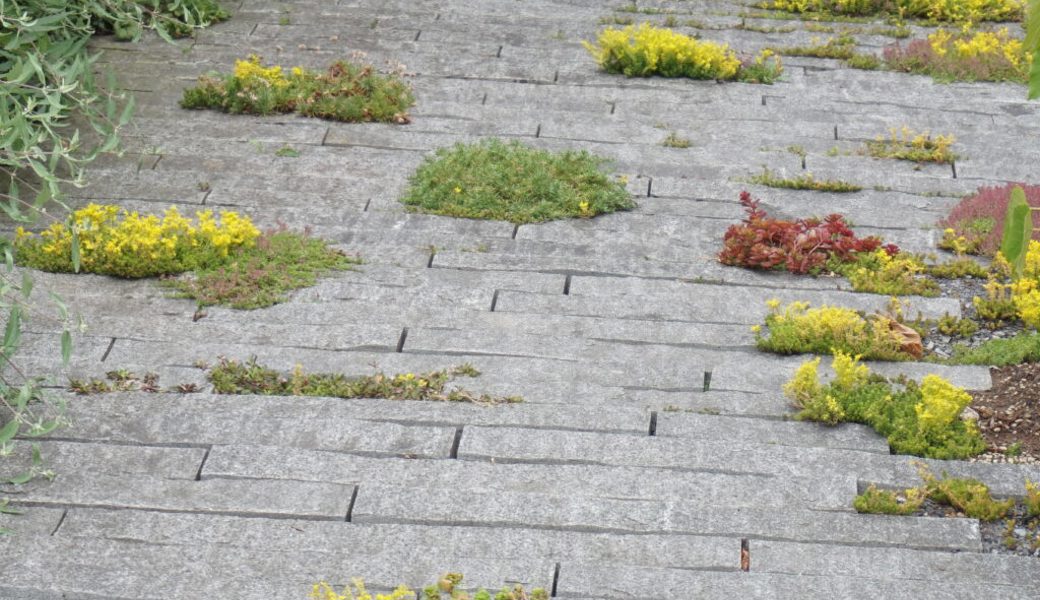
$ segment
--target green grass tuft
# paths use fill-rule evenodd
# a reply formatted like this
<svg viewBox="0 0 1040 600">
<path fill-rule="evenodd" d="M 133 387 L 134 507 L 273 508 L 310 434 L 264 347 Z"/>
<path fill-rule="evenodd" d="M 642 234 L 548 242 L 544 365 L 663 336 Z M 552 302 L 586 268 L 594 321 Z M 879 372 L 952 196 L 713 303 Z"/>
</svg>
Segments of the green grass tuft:
<svg viewBox="0 0 1040 600">
<path fill-rule="evenodd" d="M 602 169 L 605 160 L 583 151 L 567 151 L 556 153 L 530 148 L 516 141 L 507 143 L 493 138 L 473 144 L 458 144 L 452 147 L 439 149 L 421 165 L 410 181 L 410 188 L 402 199 L 408 210 L 455 217 L 509 221 L 519 224 L 575 217 L 587 217 L 634 208 L 634 203 L 624 186 L 624 179 L 611 176 Z"/>
<path fill-rule="evenodd" d="M 950 364 L 965 365 L 984 365 L 1000 367 L 1025 363 L 1040 362 L 1040 333 L 1032 332 L 1023 332 L 1011 338 L 989 340 L 973 349 L 961 344 L 954 345 L 954 355 L 945 361 Z"/>
</svg>

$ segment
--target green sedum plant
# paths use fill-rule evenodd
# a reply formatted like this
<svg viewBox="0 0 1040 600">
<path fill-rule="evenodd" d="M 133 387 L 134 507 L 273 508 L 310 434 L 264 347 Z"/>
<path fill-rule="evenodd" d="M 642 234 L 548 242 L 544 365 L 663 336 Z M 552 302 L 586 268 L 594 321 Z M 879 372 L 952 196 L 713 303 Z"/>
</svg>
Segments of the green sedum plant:
<svg viewBox="0 0 1040 600">
<path fill-rule="evenodd" d="M 826 423 L 853 422 L 869 425 L 886 438 L 893 452 L 939 459 L 964 459 L 985 451 L 985 444 L 974 424 L 960 419 L 959 414 L 971 401 L 970 395 L 936 375 L 926 375 L 920 384 L 907 380 L 898 386 L 880 377 L 871 374 L 867 368 L 859 363 L 859 357 L 836 350 L 832 364 L 836 379 L 824 386 L 818 381 L 819 358 L 802 364 L 783 390 L 800 411 L 796 418 Z"/>
<path fill-rule="evenodd" d="M 447 389 L 447 384 L 457 376 L 477 377 L 481 373 L 471 365 L 465 364 L 448 369 L 417 374 L 409 373 L 390 376 L 380 373 L 374 375 L 354 377 L 331 373 L 305 373 L 299 365 L 288 375 L 259 365 L 254 358 L 244 362 L 222 358 L 207 374 L 215 392 L 223 394 L 248 394 L 294 396 L 315 396 L 345 398 L 381 398 L 397 400 L 416 400 L 477 403 L 486 405 L 523 402 L 521 397 L 502 397 L 473 393 L 459 388 Z"/>
<path fill-rule="evenodd" d="M 753 327 L 757 346 L 760 350 L 782 354 L 810 353 L 827 354 L 837 352 L 858 355 L 871 360 L 904 361 L 914 359 L 913 355 L 903 349 L 901 340 L 893 331 L 891 318 L 879 314 L 866 317 L 851 309 L 824 305 L 818 308 L 811 308 L 807 302 L 793 302 L 782 308 L 776 299 L 766 302 L 769 308 L 764 327 L 758 326 Z"/>
<path fill-rule="evenodd" d="M 294 112 L 307 116 L 347 122 L 363 122 L 367 121 L 409 123 L 407 111 L 414 103 L 413 91 L 397 74 L 381 75 L 370 65 L 336 60 L 323 74 L 294 66 L 287 75 L 280 66 L 264 67 L 259 56 L 252 55 L 245 60 L 236 61 L 233 73 L 226 75 L 213 74 L 200 77 L 197 86 L 185 90 L 181 102 L 182 107 L 188 109 L 215 109 L 231 113 L 243 113 L 263 115 Z"/>
<path fill-rule="evenodd" d="M 529 223 L 574 217 L 585 218 L 631 208 L 635 205 L 624 185 L 627 179 L 610 176 L 603 168 L 605 161 L 586 152 L 567 151 L 556 153 L 532 148 L 515 141 L 507 143 L 495 138 L 471 144 L 458 144 L 452 147 L 439 149 L 420 166 L 410 180 L 410 186 L 401 201 L 409 210 L 447 216 Z"/>
<path fill-rule="evenodd" d="M 483 587 L 471 595 L 460 588 L 463 578 L 462 573 L 447 573 L 436 582 L 422 589 L 422 600 L 549 600 L 549 593 L 543 588 L 534 588 L 528 593 L 522 585 L 516 584 L 512 588 L 504 587 L 493 595 Z M 351 585 L 344 586 L 342 593 L 337 593 L 333 587 L 325 582 L 315 583 L 309 596 L 310 600 L 418 600 L 417 593 L 406 585 L 399 585 L 389 594 L 371 594 L 366 588 L 364 581 L 360 578 L 354 578 Z"/>
<path fill-rule="evenodd" d="M 994 521 L 1004 518 L 1015 505 L 1015 499 L 1000 501 L 993 499 L 988 486 L 976 479 L 948 477 L 944 472 L 943 477 L 937 477 L 929 471 L 925 465 L 918 463 L 918 471 L 923 481 L 921 486 L 905 490 L 902 494 L 889 490 L 879 490 L 873 484 L 862 494 L 856 497 L 853 504 L 857 512 L 875 514 L 906 515 L 917 513 L 925 499 L 951 507 L 968 517 L 986 521 Z M 1027 480 L 1026 485 L 1027 494 L 1025 502 L 1028 515 L 1035 516 L 1029 512 L 1032 500 L 1030 494 L 1035 493 L 1037 487 Z"/>
</svg>

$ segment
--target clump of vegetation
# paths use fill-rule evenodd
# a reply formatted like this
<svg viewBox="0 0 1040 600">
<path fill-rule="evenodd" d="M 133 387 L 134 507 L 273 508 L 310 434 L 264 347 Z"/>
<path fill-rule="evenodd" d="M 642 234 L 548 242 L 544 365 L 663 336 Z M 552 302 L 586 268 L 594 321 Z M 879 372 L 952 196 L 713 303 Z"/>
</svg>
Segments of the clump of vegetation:
<svg viewBox="0 0 1040 600">
<path fill-rule="evenodd" d="M 875 237 L 857 238 L 842 215 L 832 214 L 822 220 L 813 218 L 790 221 L 771 218 L 759 206 L 759 202 L 744 190 L 739 199 L 747 214 L 742 223 L 730 227 L 724 235 L 724 246 L 717 257 L 722 264 L 765 270 L 782 270 L 802 274 L 806 273 L 819 274 L 836 262 L 853 262 L 858 253 L 873 252 L 882 247 L 882 239 Z M 898 246 L 886 245 L 884 251 L 893 255 L 899 252 Z"/>
<path fill-rule="evenodd" d="M 94 378 L 87 380 L 73 378 L 69 380 L 68 390 L 79 395 L 89 395 L 103 393 L 137 391 L 156 393 L 160 391 L 158 374 L 150 372 L 140 376 L 124 369 L 107 371 L 105 380 Z"/>
<path fill-rule="evenodd" d="M 768 187 L 799 190 L 806 190 L 837 193 L 851 193 L 861 191 L 863 187 L 840 180 L 818 180 L 810 173 L 791 178 L 787 178 L 779 176 L 768 169 L 763 169 L 762 173 L 751 177 L 747 182 Z"/>
<path fill-rule="evenodd" d="M 1040 334 L 1033 332 L 1022 332 L 1011 338 L 1002 338 L 989 340 L 973 348 L 962 345 L 955 345 L 953 356 L 946 361 L 952 364 L 964 364 L 1000 367 L 1019 364 L 1040 362 Z"/>
<path fill-rule="evenodd" d="M 934 281 L 922 275 L 929 269 L 919 256 L 903 252 L 891 254 L 882 248 L 871 252 L 861 252 L 856 254 L 853 260 L 849 261 L 832 258 L 828 263 L 828 269 L 847 278 L 855 291 L 893 296 L 906 295 L 918 295 L 928 297 L 938 296 L 940 286 Z"/>
<path fill-rule="evenodd" d="M 883 59 L 887 68 L 898 71 L 930 75 L 939 82 L 962 81 L 1012 81 L 1025 83 L 1032 58 L 1020 39 L 1013 38 L 1006 27 L 996 31 L 983 31 L 954 33 L 941 28 L 928 36 L 927 40 L 912 40 L 905 48 L 898 44 L 886 47 L 883 52 Z"/>
<path fill-rule="evenodd" d="M 814 41 L 810 45 L 775 48 L 774 51 L 780 55 L 805 57 L 839 59 L 847 60 L 853 58 L 855 54 L 855 41 L 851 36 L 843 35 L 836 38 L 831 38 L 824 42 Z"/>
<path fill-rule="evenodd" d="M 422 164 L 410 180 L 410 186 L 402 201 L 409 210 L 448 216 L 509 221 L 515 223 L 532 223 L 572 217 L 588 217 L 632 208 L 634 204 L 624 185 L 624 178 L 613 177 L 603 170 L 604 160 L 585 152 L 566 151 L 558 153 L 530 148 L 516 141 L 508 143 L 492 139 L 439 149 Z"/>
<path fill-rule="evenodd" d="M 164 279 L 164 284 L 176 290 L 178 295 L 196 300 L 200 306 L 223 305 L 238 309 L 253 309 L 266 307 L 285 301 L 290 291 L 315 285 L 318 277 L 333 271 L 350 269 L 362 262 L 359 258 L 329 247 L 326 241 L 311 237 L 305 233 L 290 231 L 283 228 L 263 232 L 252 246 L 232 251 L 226 262 L 198 269 L 189 276 Z"/>
<path fill-rule="evenodd" d="M 946 314 L 937 322 L 937 329 L 941 334 L 953 337 L 969 338 L 977 332 L 979 327 L 978 323 L 972 319 L 968 318 L 959 318 Z"/>
<path fill-rule="evenodd" d="M 226 210 L 215 216 L 211 210 L 198 211 L 194 222 L 172 207 L 161 217 L 122 210 L 118 206 L 91 204 L 74 212 L 69 225 L 57 223 L 37 235 L 18 229 L 15 242 L 15 258 L 19 264 L 51 272 L 88 272 L 127 278 L 164 276 L 164 284 L 176 290 L 179 296 L 194 298 L 202 305 L 220 304 L 242 309 L 265 307 L 283 301 L 289 291 L 313 285 L 319 275 L 334 270 L 347 269 L 361 261 L 328 247 L 325 241 L 283 228 L 261 233 L 248 218 Z M 169 277 L 187 272 L 192 274 L 178 278 Z"/>
<path fill-rule="evenodd" d="M 993 256 L 999 249 L 1011 192 L 1016 187 L 1022 187 L 1027 202 L 1032 208 L 1040 209 L 1040 185 L 1029 185 L 1011 183 L 1001 186 L 989 186 L 980 188 L 973 194 L 961 200 L 939 224 L 944 230 L 940 247 L 962 254 L 976 254 Z M 1040 230 L 1033 233 L 1033 239 L 1040 239 Z"/>
<path fill-rule="evenodd" d="M 976 261 L 966 257 L 958 257 L 959 258 L 939 264 L 931 265 L 927 267 L 927 273 L 934 277 L 944 279 L 958 279 L 972 277 L 970 278 L 986 279 L 989 275 L 989 271 Z"/>
<path fill-rule="evenodd" d="M 1024 4 L 1021 0 L 765 0 L 756 6 L 760 8 L 796 13 L 814 13 L 853 16 L 891 16 L 953 22 L 1006 21 L 1021 20 Z"/>
<path fill-rule="evenodd" d="M 690 145 L 690 140 L 680 136 L 674 132 L 670 132 L 662 142 L 662 145 L 666 147 L 677 148 L 688 148 Z"/>
<path fill-rule="evenodd" d="M 144 216 L 121 209 L 115 205 L 90 204 L 71 215 L 70 224 L 55 223 L 39 234 L 32 234 L 19 227 L 14 243 L 16 261 L 22 265 L 50 272 L 69 272 L 82 271 L 128 278 L 137 278 L 180 273 L 194 269 L 211 267 L 225 262 L 233 250 L 253 246 L 260 233 L 250 220 L 230 211 L 222 211 L 217 218 L 210 209 L 195 213 L 197 224 L 180 214 L 176 207 L 169 208 L 161 218 L 153 215 Z"/>
<path fill-rule="evenodd" d="M 423 589 L 423 600 L 549 600 L 549 593 L 541 588 L 532 589 L 528 595 L 522 585 L 516 584 L 512 588 L 504 587 L 493 595 L 482 587 L 472 595 L 459 588 L 464 576 L 459 573 L 447 573 L 434 584 L 428 586 Z M 314 585 L 309 596 L 310 600 L 374 600 L 417 600 L 416 592 L 402 583 L 389 594 L 378 594 L 374 596 L 368 592 L 362 579 L 354 578 L 351 585 L 345 586 L 342 593 L 337 593 L 330 584 L 323 582 Z"/>
<path fill-rule="evenodd" d="M 916 162 L 953 163 L 957 157 L 950 149 L 955 140 L 954 135 L 939 135 L 932 138 L 928 132 L 918 133 L 905 126 L 900 129 L 891 128 L 889 137 L 879 136 L 866 144 L 866 152 L 870 157 L 903 160 Z"/>
<path fill-rule="evenodd" d="M 469 364 L 425 373 L 409 373 L 390 376 L 380 373 L 373 375 L 353 377 L 332 373 L 305 373 L 300 366 L 288 375 L 258 364 L 255 359 L 243 362 L 221 358 L 217 365 L 210 369 L 208 377 L 216 393 L 294 396 L 313 396 L 347 398 L 382 398 L 396 400 L 415 400 L 477 403 L 489 405 L 522 402 L 522 397 L 504 397 L 473 393 L 460 388 L 447 389 L 447 384 L 457 376 L 477 377 L 481 373 Z"/>
<path fill-rule="evenodd" d="M 857 495 L 853 502 L 853 506 L 857 512 L 869 514 L 904 515 L 910 515 L 915 513 L 921 508 L 926 496 L 920 488 L 910 488 L 900 493 L 893 490 L 880 490 L 872 483 L 862 494 Z"/>
<path fill-rule="evenodd" d="M 898 386 L 881 377 L 871 374 L 866 366 L 859 364 L 859 358 L 838 350 L 834 352 L 833 367 L 835 379 L 826 385 L 820 383 L 817 371 L 820 359 L 816 358 L 803 364 L 783 390 L 799 410 L 797 418 L 832 424 L 840 422 L 854 422 L 869 425 L 886 438 L 893 452 L 939 459 L 960 459 L 974 456 L 984 451 L 986 446 L 974 423 L 959 419 L 962 410 L 972 401 L 968 393 L 936 375 L 926 375 L 920 384 L 907 379 Z"/>
<path fill-rule="evenodd" d="M 914 514 L 919 510 L 925 499 L 951 507 L 968 517 L 986 521 L 994 521 L 1005 517 L 1015 505 L 1015 499 L 998 501 L 993 498 L 988 487 L 980 481 L 972 478 L 957 478 L 949 477 L 945 474 L 941 477 L 936 477 L 923 464 L 919 464 L 918 469 L 923 481 L 922 486 L 906 489 L 901 493 L 891 490 L 878 490 L 873 484 L 862 494 L 856 497 L 853 504 L 858 513 L 905 515 Z M 1026 482 L 1027 494 L 1030 490 L 1031 482 Z M 1026 504 L 1028 508 L 1030 502 L 1027 496 Z"/>
<path fill-rule="evenodd" d="M 600 33 L 595 44 L 584 41 L 585 47 L 595 58 L 600 67 L 611 73 L 621 73 L 629 77 L 647 77 L 655 75 L 666 77 L 685 77 L 695 79 L 737 80 L 759 83 L 772 83 L 782 74 L 781 60 L 771 52 L 765 52 L 744 63 L 727 45 L 698 40 L 666 28 L 659 28 L 645 22 L 638 27 L 628 26 L 622 29 L 608 28 Z"/>
<path fill-rule="evenodd" d="M 847 67 L 863 70 L 879 70 L 882 66 L 882 62 L 880 58 L 871 54 L 855 54 L 846 60 Z"/>
<path fill-rule="evenodd" d="M 898 333 L 898 321 L 883 315 L 865 316 L 854 310 L 842 307 L 824 306 L 812 309 L 807 302 L 793 302 L 782 308 L 778 299 L 768 300 L 769 312 L 765 319 L 765 327 L 754 326 L 756 345 L 760 350 L 782 354 L 816 353 L 823 354 L 842 352 L 872 360 L 902 361 L 915 359 L 915 353 L 909 351 L 904 340 Z"/>
<path fill-rule="evenodd" d="M 407 111 L 414 103 L 413 91 L 397 74 L 381 75 L 371 65 L 342 61 L 334 62 L 323 74 L 294 66 L 287 75 L 280 66 L 264 67 L 259 56 L 253 55 L 246 60 L 238 60 L 231 75 L 212 74 L 199 77 L 198 86 L 184 90 L 181 106 L 188 109 L 216 109 L 231 113 L 243 113 L 263 115 L 294 112 L 307 116 L 347 122 L 363 122 L 367 121 L 405 123 L 409 122 Z"/>
</svg>

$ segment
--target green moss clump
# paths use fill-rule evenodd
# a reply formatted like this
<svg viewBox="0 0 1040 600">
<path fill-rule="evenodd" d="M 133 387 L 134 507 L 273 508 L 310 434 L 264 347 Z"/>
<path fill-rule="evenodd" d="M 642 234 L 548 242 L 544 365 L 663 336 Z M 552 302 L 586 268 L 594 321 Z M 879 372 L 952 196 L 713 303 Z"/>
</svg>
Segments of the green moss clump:
<svg viewBox="0 0 1040 600">
<path fill-rule="evenodd" d="M 508 143 L 493 139 L 470 144 L 458 144 L 450 148 L 441 148 L 425 161 L 411 178 L 410 187 L 401 201 L 409 210 L 447 216 L 508 221 L 515 223 L 532 223 L 572 217 L 588 217 L 633 208 L 634 203 L 624 186 L 624 178 L 615 178 L 603 171 L 604 160 L 585 152 L 567 151 L 556 153 L 531 148 L 515 141 Z"/>
<path fill-rule="evenodd" d="M 869 514 L 910 515 L 919 510 L 925 497 L 918 488 L 912 488 L 905 491 L 902 495 L 892 490 L 881 490 L 872 484 L 865 491 L 854 499 L 853 506 L 857 512 Z"/>
</svg>

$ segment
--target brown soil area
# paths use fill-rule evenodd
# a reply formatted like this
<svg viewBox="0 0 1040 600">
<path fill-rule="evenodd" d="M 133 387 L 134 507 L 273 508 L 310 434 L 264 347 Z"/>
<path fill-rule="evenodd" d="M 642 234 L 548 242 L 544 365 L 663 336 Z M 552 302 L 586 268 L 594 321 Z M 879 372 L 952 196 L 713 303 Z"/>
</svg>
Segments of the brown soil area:
<svg viewBox="0 0 1040 600">
<path fill-rule="evenodd" d="M 979 415 L 979 430 L 989 446 L 989 452 L 986 456 L 996 460 L 1007 457 L 1017 462 L 1040 461 L 1040 364 L 1033 363 L 991 369 L 993 384 L 990 390 L 972 392 L 973 400 L 971 406 Z"/>
</svg>

